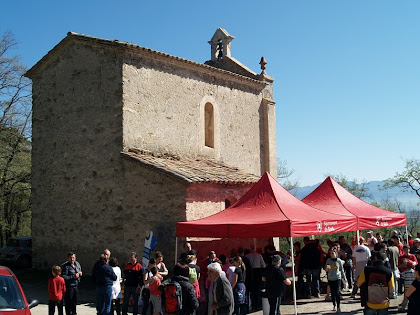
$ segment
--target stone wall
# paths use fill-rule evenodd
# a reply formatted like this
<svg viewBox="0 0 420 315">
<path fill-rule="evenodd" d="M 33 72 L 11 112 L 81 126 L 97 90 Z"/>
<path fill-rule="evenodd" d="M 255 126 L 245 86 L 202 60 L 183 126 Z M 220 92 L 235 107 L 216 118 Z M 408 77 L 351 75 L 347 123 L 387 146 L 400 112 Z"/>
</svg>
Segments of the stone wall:
<svg viewBox="0 0 420 315">
<path fill-rule="evenodd" d="M 124 103 L 123 111 L 124 121 L 124 148 L 136 147 L 154 151 L 160 151 L 192 156 L 201 155 L 210 156 L 259 176 L 263 171 L 264 159 L 261 142 L 263 130 L 261 122 L 261 105 L 263 84 L 231 75 L 225 74 L 218 70 L 209 71 L 200 67 L 161 57 L 145 52 L 136 54 L 127 54 L 124 59 L 123 75 Z M 204 146 L 204 107 L 207 102 L 213 103 L 215 115 L 215 149 Z"/>
<path fill-rule="evenodd" d="M 113 51 L 98 47 L 87 46 L 78 43 L 68 45 L 58 57 L 52 58 L 43 70 L 33 76 L 33 111 L 32 202 L 33 222 L 32 220 L 34 267 L 46 268 L 67 260 L 67 251 L 76 251 L 78 260 L 89 270 L 104 248 L 117 246 L 119 240 L 123 240 L 123 210 L 122 206 L 123 166 L 119 153 L 122 149 L 122 136 L 121 61 Z"/>
<path fill-rule="evenodd" d="M 229 197 L 240 198 L 252 185 L 190 184 L 184 183 L 121 156 L 120 152 L 132 147 L 191 156 L 201 155 L 209 156 L 254 174 L 261 174 L 264 170 L 264 140 L 267 132 L 261 118 L 262 91 L 263 84 L 216 70 L 150 53 L 144 50 L 132 52 L 128 49 L 124 54 L 118 45 L 104 45 L 97 41 L 75 39 L 64 42 L 31 74 L 33 85 L 32 220 L 34 267 L 45 268 L 66 261 L 67 251 L 75 251 L 85 271 L 89 273 L 94 262 L 104 248 L 109 248 L 122 264 L 133 250 L 138 252 L 141 259 L 146 231 L 153 230 L 158 240 L 158 249 L 163 252 L 169 265 L 174 260 L 176 222 L 203 217 L 224 209 L 224 198 Z M 204 147 L 204 106 L 208 101 L 214 106 L 215 134 L 215 148 Z"/>
<path fill-rule="evenodd" d="M 186 205 L 186 218 L 188 221 L 195 220 L 215 214 L 225 209 L 225 199 L 233 197 L 238 201 L 252 186 L 252 184 L 229 184 L 231 185 L 224 184 L 202 183 L 200 184 L 189 184 L 187 188 Z"/>
<path fill-rule="evenodd" d="M 147 231 L 153 231 L 154 234 L 158 241 L 156 250 L 161 251 L 165 257 L 165 261 L 169 268 L 173 266 L 175 251 L 176 229 L 176 222 L 186 220 L 185 213 L 186 184 L 162 173 L 149 169 L 138 162 L 125 159 L 124 164 L 124 177 L 123 181 L 124 195 L 122 203 L 124 210 L 124 242 L 120 242 L 127 260 L 130 252 L 134 250 L 138 253 L 140 262 L 143 253 L 144 239 Z"/>
</svg>

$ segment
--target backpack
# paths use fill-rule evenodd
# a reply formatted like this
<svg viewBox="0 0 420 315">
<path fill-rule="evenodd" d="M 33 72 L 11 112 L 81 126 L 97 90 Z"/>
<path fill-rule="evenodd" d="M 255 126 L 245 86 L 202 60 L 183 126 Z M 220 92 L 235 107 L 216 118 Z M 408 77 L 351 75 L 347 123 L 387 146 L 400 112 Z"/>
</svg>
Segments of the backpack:
<svg viewBox="0 0 420 315">
<path fill-rule="evenodd" d="M 165 284 L 163 289 L 164 295 L 164 303 L 165 313 L 168 314 L 179 314 L 181 309 L 182 309 L 182 289 L 179 283 L 175 281 L 171 281 L 166 284 Z"/>
<path fill-rule="evenodd" d="M 367 291 L 368 295 L 367 296 L 367 301 L 373 304 L 382 304 L 388 302 L 388 287 L 387 278 L 386 274 L 374 272 L 371 272 L 366 282 L 367 282 L 368 286 Z"/>
<path fill-rule="evenodd" d="M 197 279 L 198 278 L 196 269 L 193 267 L 189 267 L 189 283 L 193 284 Z"/>
</svg>

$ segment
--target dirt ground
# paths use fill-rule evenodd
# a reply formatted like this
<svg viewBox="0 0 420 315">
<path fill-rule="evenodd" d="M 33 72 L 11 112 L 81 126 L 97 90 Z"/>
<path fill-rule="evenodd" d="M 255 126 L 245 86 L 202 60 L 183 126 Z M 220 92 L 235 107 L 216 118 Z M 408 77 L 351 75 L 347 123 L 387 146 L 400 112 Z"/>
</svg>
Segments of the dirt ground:
<svg viewBox="0 0 420 315">
<path fill-rule="evenodd" d="M 43 315 L 48 314 L 48 301 L 47 282 L 49 274 L 44 272 L 24 271 L 17 271 L 16 274 L 24 290 L 28 300 L 37 299 L 40 304 L 30 310 L 33 315 Z M 94 287 L 89 279 L 85 279 L 80 283 L 79 292 L 79 304 L 77 308 L 78 315 L 96 315 L 95 302 L 95 291 Z M 298 314 L 335 314 L 332 310 L 332 303 L 324 301 L 325 294 L 320 297 L 322 298 L 302 299 L 297 300 L 297 308 Z M 343 294 L 342 308 L 341 308 L 342 314 L 363 314 L 359 299 L 352 299 L 349 292 Z M 289 299 L 284 302 L 281 306 L 281 314 L 294 314 L 294 310 L 293 301 Z M 402 300 L 402 295 L 397 298 L 399 299 L 391 300 L 390 314 L 397 314 L 398 305 Z M 263 315 L 262 311 L 251 313 L 257 315 Z"/>
<path fill-rule="evenodd" d="M 324 302 L 322 297 L 321 299 L 303 300 L 298 300 L 298 314 L 336 314 L 332 310 L 332 306 L 331 302 Z M 354 300 L 347 296 L 343 300 L 341 309 L 343 314 L 364 314 L 360 305 L 360 300 Z M 77 311 L 78 315 L 96 315 L 96 310 L 93 303 L 85 303 L 78 306 Z M 43 302 L 31 310 L 32 315 L 43 315 L 48 314 L 48 305 Z M 402 297 L 400 297 L 396 300 L 392 300 L 389 314 L 398 314 L 397 307 L 398 303 L 401 303 Z M 282 305 L 281 306 L 281 315 L 290 314 L 294 314 L 294 309 L 293 305 Z M 251 314 L 259 315 L 263 315 L 262 310 Z"/>
</svg>

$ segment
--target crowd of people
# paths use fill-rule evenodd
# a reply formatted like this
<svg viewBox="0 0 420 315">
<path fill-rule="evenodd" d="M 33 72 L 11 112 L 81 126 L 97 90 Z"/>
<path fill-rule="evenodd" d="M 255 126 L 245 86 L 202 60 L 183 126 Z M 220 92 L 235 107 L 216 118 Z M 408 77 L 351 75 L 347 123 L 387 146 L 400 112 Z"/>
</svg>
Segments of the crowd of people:
<svg viewBox="0 0 420 315">
<path fill-rule="evenodd" d="M 214 251 L 210 251 L 207 257 L 197 267 L 197 254 L 188 241 L 184 245 L 184 252 L 179 256 L 179 261 L 187 263 L 189 267 L 195 269 L 199 280 L 196 285 L 202 306 L 199 314 L 231 314 L 242 315 L 254 311 L 262 310 L 262 298 L 267 298 L 270 314 L 280 314 L 280 303 L 286 292 L 285 285 L 291 285 L 291 281 L 286 277 L 285 268 L 287 261 L 287 255 L 277 251 L 273 245 L 266 246 L 264 252 L 260 249 L 256 249 L 252 246 L 248 249 L 241 248 L 231 250 L 228 258 L 224 253 L 218 256 Z"/>
<path fill-rule="evenodd" d="M 263 249 L 245 248 L 232 249 L 228 256 L 210 251 L 205 259 L 198 261 L 197 254 L 189 242 L 185 242 L 183 251 L 170 276 L 163 259 L 163 254 L 156 250 L 154 258 L 150 258 L 148 266 L 142 266 L 135 252 L 131 252 L 128 262 L 120 269 L 117 259 L 111 256 L 111 251 L 105 249 L 92 269 L 92 278 L 96 286 L 96 302 L 97 314 L 108 314 L 127 315 L 130 306 L 134 315 L 138 315 L 140 306 L 142 315 L 177 314 L 185 315 L 200 314 L 215 315 L 232 314 L 241 315 L 263 309 L 263 299 L 268 302 L 268 308 L 264 309 L 271 315 L 280 315 L 280 305 L 286 294 L 286 286 L 292 284 L 286 275 L 286 265 L 290 256 L 276 250 L 272 244 Z M 399 311 L 405 311 L 408 305 L 408 314 L 414 314 L 420 307 L 420 280 L 418 259 L 420 259 L 420 234 L 414 240 L 410 235 L 405 241 L 409 245 L 403 245 L 404 238 L 395 230 L 387 241 L 378 233 L 374 236 L 372 231 L 368 231 L 366 238 L 354 236 L 349 245 L 343 235 L 335 241 L 328 241 L 328 250 L 325 252 L 318 240 L 312 240 L 307 237 L 303 239 L 304 247 L 298 242 L 294 243 L 294 253 L 297 294 L 299 298 L 321 297 L 321 270 L 325 271 L 327 281 L 326 300 L 331 300 L 334 312 L 341 313 L 342 291 L 347 290 L 354 299 L 359 295 L 366 314 L 387 314 L 390 299 L 396 298 L 400 294 L 404 294 L 404 298 L 399 307 Z M 53 315 L 57 307 L 58 314 L 62 315 L 64 307 L 67 315 L 76 315 L 79 282 L 83 274 L 80 265 L 76 260 L 76 254 L 71 252 L 66 263 L 52 268 L 52 276 L 48 281 L 49 299 L 49 314 Z M 180 299 L 172 302 L 173 296 Z"/>
<path fill-rule="evenodd" d="M 417 300 L 417 313 L 420 308 L 420 281 L 414 281 L 420 278 L 418 271 L 418 261 L 420 257 L 420 232 L 415 240 L 410 236 L 402 235 L 395 230 L 393 230 L 388 240 L 384 240 L 380 233 L 376 233 L 376 238 L 373 231 L 367 231 L 367 238 L 354 236 L 349 245 L 344 236 L 340 236 L 337 241 L 327 241 L 328 250 L 324 251 L 318 240 L 310 240 L 308 236 L 303 239 L 304 245 L 302 249 L 299 242 L 294 243 L 295 255 L 295 272 L 297 276 L 297 290 L 298 298 L 320 297 L 321 270 L 324 269 L 327 277 L 327 293 L 325 299 L 332 301 L 334 311 L 341 313 L 340 303 L 342 291 L 346 290 L 351 291 L 351 298 L 360 297 L 365 310 L 365 314 L 388 314 L 389 300 L 394 299 L 399 295 L 404 294 L 403 302 L 399 306 L 399 311 L 405 312 L 408 304 L 408 314 L 415 314 L 414 307 Z M 409 245 L 403 245 L 404 240 Z"/>
</svg>

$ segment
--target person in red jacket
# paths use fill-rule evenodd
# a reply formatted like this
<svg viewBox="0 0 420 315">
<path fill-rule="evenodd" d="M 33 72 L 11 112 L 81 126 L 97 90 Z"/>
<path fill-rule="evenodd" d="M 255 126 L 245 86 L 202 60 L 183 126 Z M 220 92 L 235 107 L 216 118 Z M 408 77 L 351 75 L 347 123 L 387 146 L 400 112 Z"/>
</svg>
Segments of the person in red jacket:
<svg viewBox="0 0 420 315">
<path fill-rule="evenodd" d="M 64 294 L 66 290 L 65 282 L 61 275 L 61 266 L 52 266 L 52 277 L 48 281 L 49 303 L 48 302 L 49 308 L 49 315 L 54 315 L 55 311 L 55 306 L 57 306 L 58 312 L 59 315 L 63 315 L 63 302 Z"/>
</svg>

